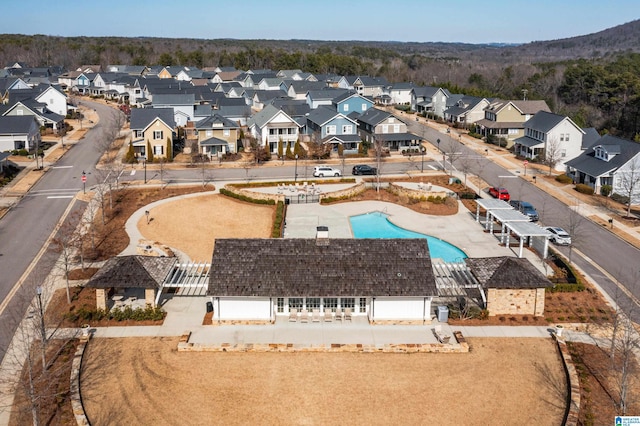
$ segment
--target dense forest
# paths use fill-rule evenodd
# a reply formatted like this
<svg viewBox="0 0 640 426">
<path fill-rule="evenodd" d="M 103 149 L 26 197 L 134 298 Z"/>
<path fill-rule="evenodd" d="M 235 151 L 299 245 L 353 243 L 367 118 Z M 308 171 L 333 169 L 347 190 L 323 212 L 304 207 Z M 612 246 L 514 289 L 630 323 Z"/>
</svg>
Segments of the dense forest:
<svg viewBox="0 0 640 426">
<path fill-rule="evenodd" d="M 568 115 L 581 126 L 590 127 L 626 138 L 638 138 L 640 128 L 640 20 L 593 34 L 566 39 L 505 46 L 453 43 L 412 43 L 390 42 L 287 40 L 182 39 L 103 37 L 60 37 L 41 35 L 30 36 L 5 34 L 0 37 L 0 61 L 5 64 L 21 61 L 33 66 L 61 65 L 67 69 L 74 69 L 84 64 L 185 65 L 200 67 L 233 66 L 239 69 L 298 69 L 317 74 L 359 75 L 382 76 L 391 82 L 412 82 L 418 85 L 432 85 L 445 87 L 454 93 L 510 99 L 545 99 L 554 112 Z"/>
</svg>

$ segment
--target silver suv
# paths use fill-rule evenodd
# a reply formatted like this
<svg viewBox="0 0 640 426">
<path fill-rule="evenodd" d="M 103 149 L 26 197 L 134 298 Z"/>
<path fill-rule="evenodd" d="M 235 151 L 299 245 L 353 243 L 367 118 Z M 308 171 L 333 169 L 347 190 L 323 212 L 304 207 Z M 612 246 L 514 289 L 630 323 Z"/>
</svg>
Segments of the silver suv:
<svg viewBox="0 0 640 426">
<path fill-rule="evenodd" d="M 316 166 L 315 168 L 314 166 L 313 176 L 316 177 L 331 177 L 329 176 L 337 177 L 341 176 L 341 171 L 327 166 Z"/>
</svg>

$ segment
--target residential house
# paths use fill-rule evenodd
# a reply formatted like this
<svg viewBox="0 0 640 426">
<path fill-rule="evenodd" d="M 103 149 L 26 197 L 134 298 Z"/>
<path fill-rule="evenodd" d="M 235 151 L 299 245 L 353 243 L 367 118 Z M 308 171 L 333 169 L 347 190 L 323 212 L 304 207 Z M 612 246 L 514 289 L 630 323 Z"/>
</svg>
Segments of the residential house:
<svg viewBox="0 0 640 426">
<path fill-rule="evenodd" d="M 67 96 L 58 88 L 50 85 L 43 88 L 37 88 L 42 91 L 34 97 L 37 102 L 46 104 L 49 110 L 66 118 L 68 111 L 67 107 L 68 105 L 68 101 Z"/>
<path fill-rule="evenodd" d="M 192 121 L 194 116 L 195 100 L 195 94 L 184 93 L 180 92 L 181 93 L 158 93 L 153 95 L 152 104 L 154 108 L 171 108 L 174 112 L 174 120 L 177 126 L 182 126 L 186 125 L 187 121 Z"/>
<path fill-rule="evenodd" d="M 275 99 L 282 98 L 286 98 L 286 93 L 282 91 L 278 90 L 254 90 L 249 100 L 249 104 L 254 110 L 259 111 L 263 109 L 267 104 L 271 104 Z M 248 90 L 246 93 L 249 94 Z"/>
<path fill-rule="evenodd" d="M 0 152 L 18 150 L 26 150 L 34 153 L 40 144 L 41 138 L 39 125 L 34 116 L 26 115 L 24 116 L 0 116 Z"/>
<path fill-rule="evenodd" d="M 281 110 L 270 104 L 247 120 L 247 126 L 252 136 L 258 140 L 261 146 L 268 147 L 271 153 L 276 153 L 279 141 L 283 142 L 285 151 L 288 145 L 293 150 L 295 143 L 299 139 L 301 125 L 294 119 Z"/>
<path fill-rule="evenodd" d="M 310 90 L 306 95 L 306 101 L 311 109 L 315 109 L 323 105 L 332 105 L 334 100 L 335 99 L 349 92 L 353 93 L 354 92 L 347 89 L 342 89 L 326 88 L 321 90 Z"/>
<path fill-rule="evenodd" d="M 209 285 L 207 293 L 213 303 L 214 321 L 221 324 L 242 321 L 257 323 L 274 323 L 277 317 L 286 318 L 305 309 L 311 315 L 315 310 L 322 315 L 349 311 L 353 317 L 365 318 L 371 323 L 430 323 L 432 316 L 431 302 L 437 291 L 427 243 L 425 239 L 319 239 L 217 239 L 212 259 Z"/>
<path fill-rule="evenodd" d="M 577 157 L 566 162 L 567 174 L 573 178 L 575 183 L 586 184 L 593 188 L 596 193 L 600 193 L 603 187 L 607 185 L 611 187 L 611 192 L 625 197 L 629 197 L 632 204 L 640 204 L 640 143 L 607 135 L 600 138 L 590 147 Z"/>
<path fill-rule="evenodd" d="M 355 92 L 348 91 L 332 99 L 332 104 L 337 111 L 346 115 L 356 112 L 362 114 L 374 106 L 374 102 L 370 99 L 360 95 Z"/>
<path fill-rule="evenodd" d="M 219 71 L 209 80 L 213 83 L 233 82 L 241 73 L 241 71 L 237 70 L 233 70 L 229 71 Z"/>
<path fill-rule="evenodd" d="M 131 110 L 130 124 L 130 128 L 132 132 L 132 142 L 136 157 L 142 157 L 149 160 L 150 154 L 146 150 L 151 149 L 154 158 L 165 158 L 174 153 L 167 153 L 167 145 L 173 143 L 173 138 L 176 125 L 174 119 L 174 113 L 173 108 L 135 108 Z"/>
<path fill-rule="evenodd" d="M 491 101 L 489 106 L 485 108 L 485 117 L 476 123 L 479 127 L 480 133 L 487 138 L 496 138 L 500 139 L 499 143 L 510 149 L 513 145 L 513 141 L 518 138 L 524 136 L 524 123 L 540 111 L 551 112 L 545 101 L 540 100 L 520 101 L 514 100 L 510 101 L 498 100 Z"/>
<path fill-rule="evenodd" d="M 343 76 L 338 83 L 338 87 L 340 88 L 352 90 L 363 96 L 374 98 L 383 95 L 385 92 L 385 88 L 390 84 L 382 77 L 356 76 Z"/>
<path fill-rule="evenodd" d="M 2 115 L 5 116 L 31 116 L 35 117 L 41 127 L 45 127 L 53 129 L 54 132 L 57 132 L 64 128 L 64 120 L 65 116 L 52 112 L 47 108 L 46 104 L 35 101 L 33 98 L 30 98 L 17 101 L 12 105 L 8 107 Z"/>
<path fill-rule="evenodd" d="M 578 156 L 582 151 L 582 137 L 586 133 L 568 117 L 544 111 L 540 111 L 524 123 L 524 136 L 514 140 L 514 153 L 529 159 L 555 163 L 554 167 L 558 170 L 566 170 L 566 162 Z"/>
<path fill-rule="evenodd" d="M 486 98 L 482 98 L 471 96 L 462 96 L 455 104 L 444 111 L 444 119 L 449 122 L 462 124 L 464 127 L 471 125 L 484 118 L 485 114 L 484 109 L 489 106 L 490 102 Z"/>
<path fill-rule="evenodd" d="M 447 100 L 450 96 L 448 91 L 440 87 L 424 86 L 413 87 L 410 104 L 412 109 L 419 113 L 427 114 L 431 114 L 444 119 L 444 113 L 447 104 Z"/>
<path fill-rule="evenodd" d="M 380 142 L 384 148 L 392 151 L 396 151 L 412 147 L 418 145 L 422 138 L 407 132 L 407 124 L 386 111 L 380 110 L 376 108 L 372 108 L 357 117 L 359 125 L 358 129 L 361 140 L 373 144 Z"/>
<path fill-rule="evenodd" d="M 337 154 L 339 145 L 342 145 L 344 149 L 357 152 L 360 141 L 360 137 L 357 131 L 359 122 L 327 106 L 322 106 L 308 112 L 307 118 L 307 133 L 311 136 L 311 140 L 314 140 L 324 145 L 330 145 L 332 153 Z"/>
<path fill-rule="evenodd" d="M 291 80 L 283 82 L 287 89 L 286 92 L 289 97 L 293 99 L 300 100 L 306 100 L 306 96 L 309 91 L 314 90 L 321 90 L 327 87 L 324 82 L 311 81 L 303 80 Z"/>
<path fill-rule="evenodd" d="M 215 157 L 219 157 L 224 154 L 237 152 L 240 126 L 235 122 L 218 114 L 214 114 L 195 123 L 195 127 L 197 131 L 197 142 L 199 149 L 199 153 L 206 155 L 210 158 Z"/>
<path fill-rule="evenodd" d="M 392 104 L 397 105 L 411 105 L 412 97 L 412 92 L 414 88 L 413 83 L 409 82 L 403 82 L 399 83 L 395 83 L 390 86 L 386 89 L 386 93 L 390 96 Z"/>
<path fill-rule="evenodd" d="M 237 123 L 242 126 L 246 126 L 248 120 L 252 114 L 251 109 L 247 104 L 240 106 L 230 105 L 232 106 L 224 105 L 220 105 L 216 111 L 216 113 L 224 117 Z"/>
<path fill-rule="evenodd" d="M 305 118 L 311 110 L 305 100 L 297 100 L 286 98 L 279 98 L 272 100 L 271 104 L 283 111 L 292 118 L 296 119 L 301 118 Z"/>
<path fill-rule="evenodd" d="M 20 78 L 6 77 L 8 78 L 0 78 L 0 104 L 5 104 L 9 102 L 9 95 L 10 91 L 19 90 L 27 90 L 31 89 L 29 85 Z"/>
<path fill-rule="evenodd" d="M 255 87 L 257 90 L 268 91 L 281 91 L 286 93 L 287 88 L 282 79 L 275 77 L 268 77 L 270 78 L 265 77 L 265 78 L 260 79 Z"/>
</svg>

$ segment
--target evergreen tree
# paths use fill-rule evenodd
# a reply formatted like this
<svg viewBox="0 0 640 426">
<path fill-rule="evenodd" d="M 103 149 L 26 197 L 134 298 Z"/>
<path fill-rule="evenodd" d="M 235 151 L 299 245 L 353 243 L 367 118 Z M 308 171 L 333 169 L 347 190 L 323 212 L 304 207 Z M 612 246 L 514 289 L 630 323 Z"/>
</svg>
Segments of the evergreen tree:
<svg viewBox="0 0 640 426">
<path fill-rule="evenodd" d="M 171 138 L 168 137 L 167 139 L 166 148 L 166 158 L 169 162 L 173 161 L 173 154 L 172 143 Z"/>
<path fill-rule="evenodd" d="M 283 154 L 283 140 L 281 139 L 279 139 L 278 144 L 278 157 L 281 158 L 282 158 Z"/>
<path fill-rule="evenodd" d="M 152 151 L 150 142 L 147 141 L 147 162 L 153 163 L 154 161 L 154 156 L 153 151 Z"/>
<path fill-rule="evenodd" d="M 130 140 L 129 146 L 127 152 L 125 156 L 125 163 L 132 164 L 137 162 L 133 145 L 131 141 Z"/>
</svg>

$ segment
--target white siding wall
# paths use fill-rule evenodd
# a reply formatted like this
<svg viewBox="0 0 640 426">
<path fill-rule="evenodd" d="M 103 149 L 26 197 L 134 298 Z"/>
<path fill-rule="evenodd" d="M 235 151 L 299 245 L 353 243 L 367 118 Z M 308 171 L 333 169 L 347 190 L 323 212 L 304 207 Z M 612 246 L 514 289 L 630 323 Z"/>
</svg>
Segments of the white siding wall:
<svg viewBox="0 0 640 426">
<path fill-rule="evenodd" d="M 214 318 L 221 320 L 270 320 L 272 316 L 272 312 L 271 303 L 269 298 L 234 298 L 226 297 L 214 300 Z"/>
<path fill-rule="evenodd" d="M 550 132 L 549 136 L 549 140 L 557 139 L 557 140 L 560 145 L 560 149 L 564 151 L 565 156 L 559 158 L 559 160 L 555 167 L 556 170 L 566 170 L 566 166 L 565 163 L 581 154 L 582 134 L 580 130 L 579 130 L 566 119 Z M 560 141 L 560 134 L 569 135 L 569 141 Z"/>
<path fill-rule="evenodd" d="M 422 320 L 431 318 L 431 300 L 427 297 L 425 303 L 425 298 L 384 298 L 378 297 L 371 303 L 374 305 L 372 309 L 373 321 L 390 320 Z"/>
</svg>

